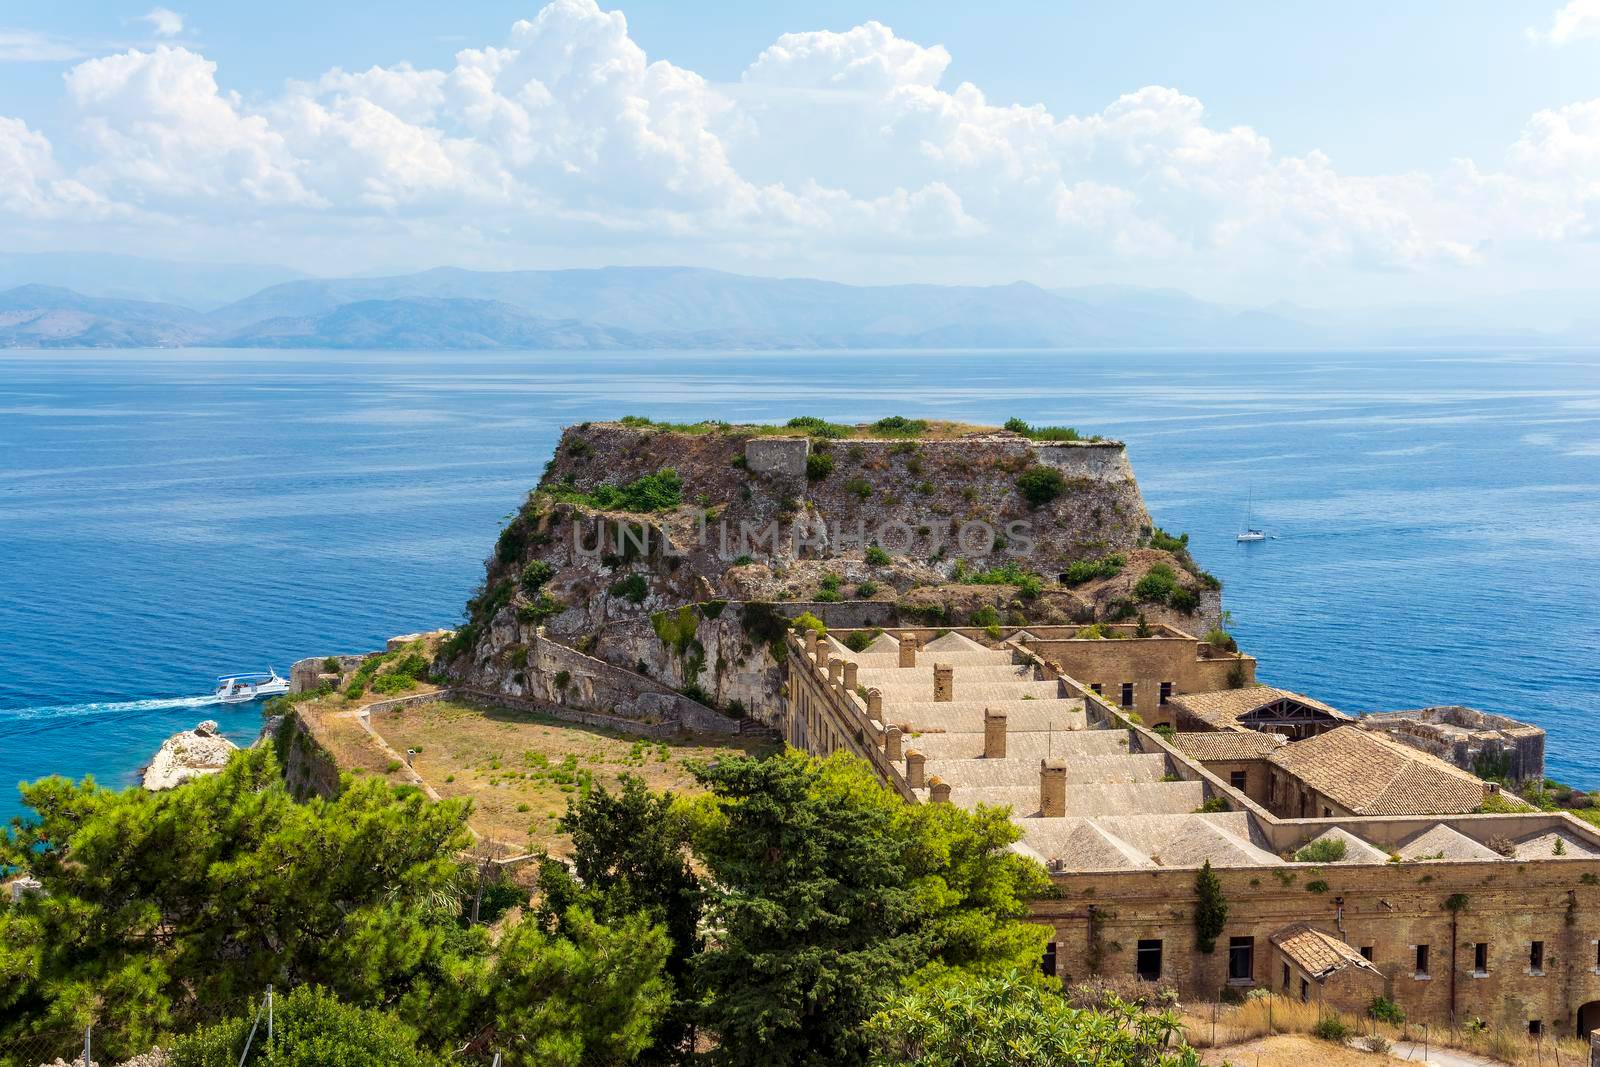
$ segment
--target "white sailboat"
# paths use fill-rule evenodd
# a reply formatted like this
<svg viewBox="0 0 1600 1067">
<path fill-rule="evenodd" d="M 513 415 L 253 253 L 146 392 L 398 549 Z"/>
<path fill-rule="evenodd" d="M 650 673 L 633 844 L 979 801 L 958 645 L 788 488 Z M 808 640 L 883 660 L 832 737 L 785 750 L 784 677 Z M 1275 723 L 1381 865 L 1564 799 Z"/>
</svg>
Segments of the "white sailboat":
<svg viewBox="0 0 1600 1067">
<path fill-rule="evenodd" d="M 1253 492 L 1247 496 L 1247 504 L 1245 529 L 1236 535 L 1236 541 L 1243 543 L 1264 541 L 1269 538 L 1262 530 L 1250 524 L 1251 514 L 1253 506 Z"/>
</svg>

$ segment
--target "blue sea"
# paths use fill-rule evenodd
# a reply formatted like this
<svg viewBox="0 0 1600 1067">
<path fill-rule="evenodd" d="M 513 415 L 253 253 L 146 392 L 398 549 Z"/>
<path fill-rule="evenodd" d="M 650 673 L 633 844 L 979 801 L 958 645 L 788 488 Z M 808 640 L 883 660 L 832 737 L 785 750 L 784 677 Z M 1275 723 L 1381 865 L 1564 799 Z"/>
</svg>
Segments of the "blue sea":
<svg viewBox="0 0 1600 1067">
<path fill-rule="evenodd" d="M 301 656 L 372 649 L 393 634 L 455 623 L 499 528 L 535 483 L 563 424 L 640 414 L 666 419 L 772 420 L 803 413 L 856 422 L 894 413 L 987 422 L 1015 416 L 1125 439 L 1151 511 L 1168 530 L 1189 532 L 1194 555 L 1224 580 L 1235 632 L 1270 682 L 1313 694 L 1349 712 L 1460 702 L 1534 721 L 1549 730 L 1549 773 L 1579 785 L 1600 787 L 1600 353 L 1589 351 L 1172 352 L 398 353 L 179 350 L 0 354 L 0 819 L 23 810 L 11 783 L 57 773 L 126 786 L 167 735 L 212 717 L 240 741 L 256 735 L 260 710 L 207 704 L 216 674 L 287 666 Z M 1236 544 L 1247 505 L 1276 541 Z"/>
</svg>

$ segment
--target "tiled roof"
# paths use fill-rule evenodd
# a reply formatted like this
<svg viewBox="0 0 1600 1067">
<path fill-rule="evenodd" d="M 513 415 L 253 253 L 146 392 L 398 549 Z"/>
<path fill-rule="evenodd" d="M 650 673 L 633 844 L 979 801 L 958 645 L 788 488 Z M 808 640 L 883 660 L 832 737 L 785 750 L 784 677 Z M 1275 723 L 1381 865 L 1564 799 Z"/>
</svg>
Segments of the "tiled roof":
<svg viewBox="0 0 1600 1067">
<path fill-rule="evenodd" d="M 1355 949 L 1339 938 L 1316 929 L 1305 923 L 1297 923 L 1276 932 L 1269 938 L 1288 959 L 1314 978 L 1320 980 L 1337 971 L 1350 966 L 1365 970 L 1381 977 L 1381 973 Z"/>
<path fill-rule="evenodd" d="M 1199 761 L 1233 761 L 1265 758 L 1288 742 L 1278 735 L 1250 730 L 1242 731 L 1230 730 L 1211 732 L 1179 732 L 1168 740 L 1181 752 Z"/>
<path fill-rule="evenodd" d="M 1358 727 L 1342 727 L 1281 748 L 1269 756 L 1270 761 L 1355 815 L 1449 814 L 1469 812 L 1483 803 L 1484 783 L 1476 777 L 1436 757 Z"/>
<path fill-rule="evenodd" d="M 1171 698 L 1171 703 L 1219 729 L 1233 727 L 1241 717 L 1279 700 L 1287 699 L 1345 721 L 1352 721 L 1351 717 L 1311 697 L 1265 685 L 1259 685 L 1244 688 L 1178 695 Z"/>
</svg>

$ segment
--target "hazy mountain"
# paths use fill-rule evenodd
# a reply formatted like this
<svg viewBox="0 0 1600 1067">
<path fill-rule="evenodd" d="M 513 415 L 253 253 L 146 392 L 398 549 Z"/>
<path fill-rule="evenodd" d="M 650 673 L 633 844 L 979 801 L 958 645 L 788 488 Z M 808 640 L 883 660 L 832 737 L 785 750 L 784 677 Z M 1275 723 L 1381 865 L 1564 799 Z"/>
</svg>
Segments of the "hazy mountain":
<svg viewBox="0 0 1600 1067">
<path fill-rule="evenodd" d="M 540 349 L 608 349 L 649 347 L 631 332 L 569 320 L 541 319 L 507 303 L 485 300 L 420 298 L 408 300 L 366 300 L 341 305 L 322 315 L 270 318 L 215 342 L 228 347 L 484 349 L 507 348 Z"/>
<path fill-rule="evenodd" d="M 1582 294 L 1519 294 L 1503 308 L 1432 306 L 1369 310 L 1307 309 L 1281 303 L 1259 308 L 1211 303 L 1177 290 L 1105 285 L 1049 290 L 1025 283 L 996 286 L 853 286 L 817 280 L 752 277 L 691 268 L 609 268 L 590 270 L 487 272 L 442 268 L 413 274 L 355 279 L 302 279 L 274 284 L 203 314 L 172 303 L 112 299 L 31 284 L 0 295 L 0 345 L 48 347 L 211 344 L 232 347 L 427 348 L 701 348 L 984 347 L 989 348 L 1172 347 L 1196 348 L 1377 346 L 1402 344 L 1536 346 L 1600 341 L 1600 327 Z"/>
<path fill-rule="evenodd" d="M 275 265 L 182 263 L 125 255 L 97 253 L 52 252 L 0 254 L 0 289 L 31 284 L 61 287 L 94 297 L 173 303 L 206 311 L 243 298 L 268 286 L 306 276 L 301 272 Z"/>
<path fill-rule="evenodd" d="M 61 288 L 29 284 L 0 293 L 0 347 L 25 348 L 82 347 L 165 347 L 194 343 L 210 336 L 211 332 L 197 312 L 176 305 L 89 297 Z"/>
</svg>

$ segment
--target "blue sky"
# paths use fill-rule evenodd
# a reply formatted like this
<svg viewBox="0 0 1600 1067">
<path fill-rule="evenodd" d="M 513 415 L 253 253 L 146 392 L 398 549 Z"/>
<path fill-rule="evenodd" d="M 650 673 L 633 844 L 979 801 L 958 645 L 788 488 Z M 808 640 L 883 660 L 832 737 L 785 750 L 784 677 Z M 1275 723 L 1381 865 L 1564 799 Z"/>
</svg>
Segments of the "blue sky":
<svg viewBox="0 0 1600 1067">
<path fill-rule="evenodd" d="M 292 0 L 269 5 L 20 4 L 0 13 L 0 228 L 12 250 L 107 249 L 190 259 L 253 259 L 336 273 L 430 266 L 537 267 L 678 261 L 745 271 L 873 280 L 1177 285 L 1216 299 L 1317 304 L 1466 299 L 1507 288 L 1585 288 L 1600 249 L 1600 1 L 1309 5 L 811 3 L 807 4 L 525 3 L 318 5 Z"/>
</svg>

